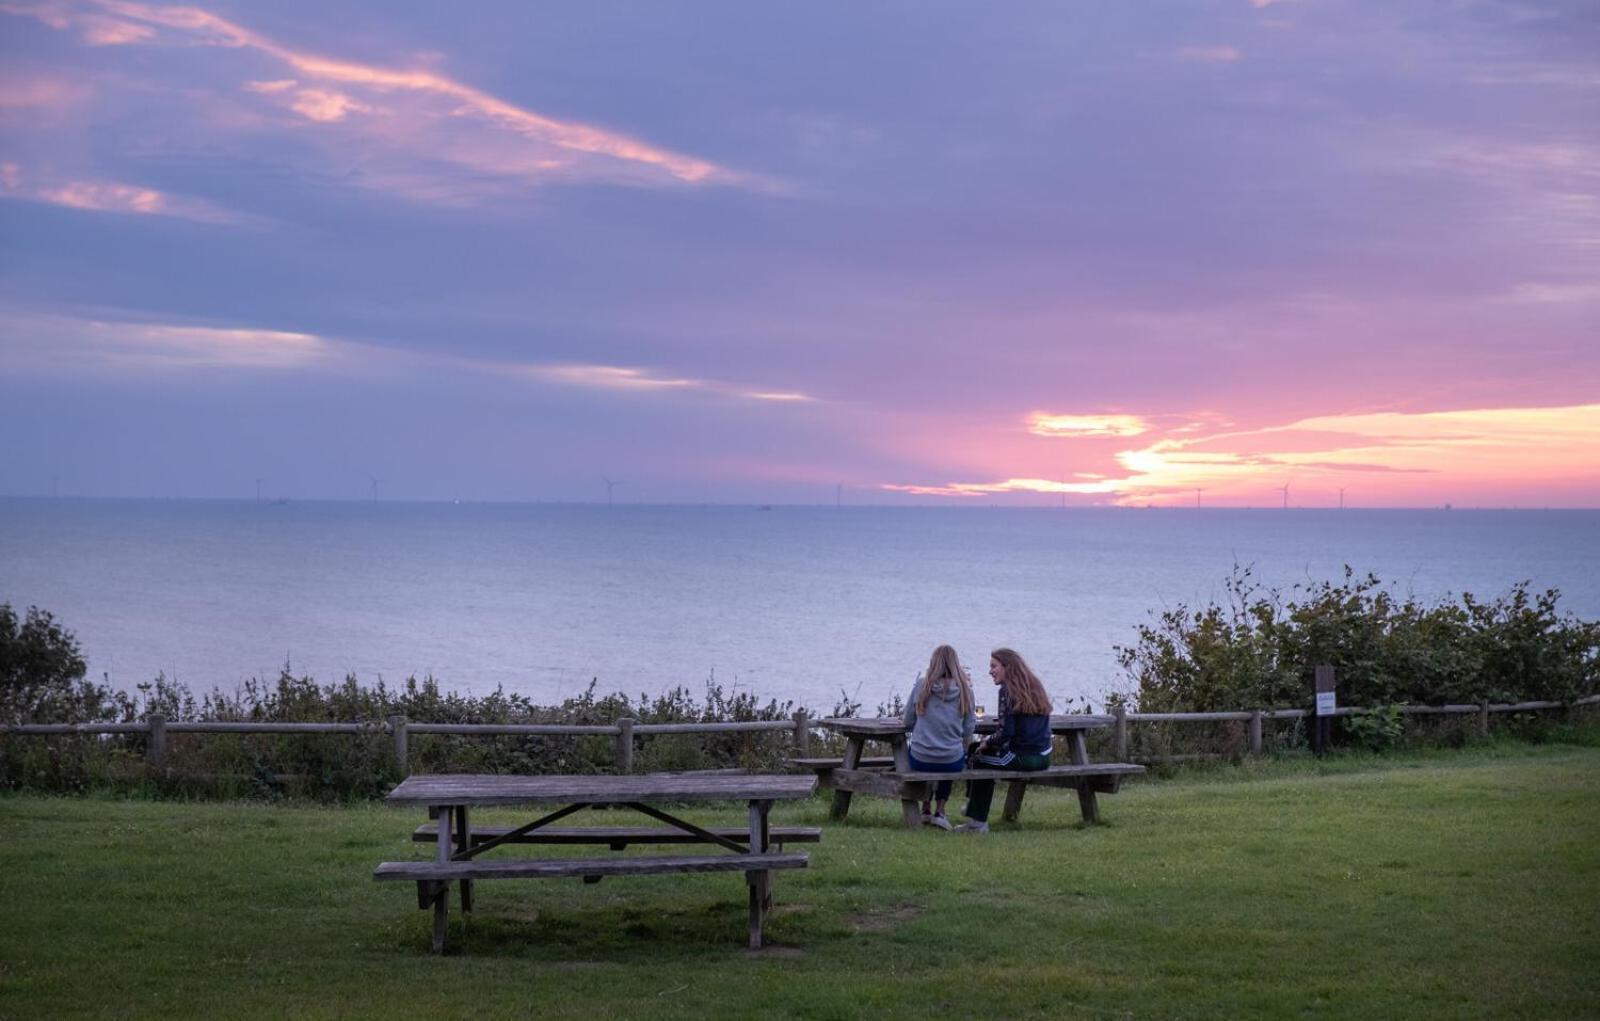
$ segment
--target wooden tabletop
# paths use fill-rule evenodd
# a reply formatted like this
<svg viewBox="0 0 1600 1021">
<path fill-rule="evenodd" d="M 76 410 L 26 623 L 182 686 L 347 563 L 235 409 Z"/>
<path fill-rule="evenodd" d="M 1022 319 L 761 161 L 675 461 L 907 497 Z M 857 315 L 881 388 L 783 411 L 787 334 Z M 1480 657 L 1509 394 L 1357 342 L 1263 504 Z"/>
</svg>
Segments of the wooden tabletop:
<svg viewBox="0 0 1600 1021">
<path fill-rule="evenodd" d="M 819 721 L 820 725 L 845 735 L 875 738 L 894 737 L 905 733 L 904 720 L 899 717 L 878 717 L 874 718 L 830 718 Z M 1059 733 L 1107 727 L 1114 723 L 1114 718 L 1106 715 L 1072 714 L 1057 714 L 1050 717 L 1050 728 L 1053 733 Z M 977 729 L 980 733 L 993 732 L 998 726 L 998 721 L 993 717 L 978 720 Z"/>
<path fill-rule="evenodd" d="M 578 775 L 443 774 L 410 776 L 389 793 L 385 802 L 395 805 L 451 805 L 570 804 L 590 802 L 799 799 L 811 796 L 817 784 L 815 775 L 678 774 Z"/>
</svg>

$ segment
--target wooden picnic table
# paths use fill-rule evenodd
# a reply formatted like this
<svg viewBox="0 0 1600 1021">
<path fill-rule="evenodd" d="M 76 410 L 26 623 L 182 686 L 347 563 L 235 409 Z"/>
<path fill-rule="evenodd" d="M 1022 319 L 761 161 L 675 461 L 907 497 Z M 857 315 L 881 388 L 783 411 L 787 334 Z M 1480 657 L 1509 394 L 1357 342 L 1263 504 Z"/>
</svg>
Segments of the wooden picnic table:
<svg viewBox="0 0 1600 1021">
<path fill-rule="evenodd" d="M 1004 818 L 1015 820 L 1028 783 L 1075 787 L 1085 821 L 1098 821 L 1096 792 L 1115 793 L 1123 775 L 1144 773 L 1143 767 L 1124 763 L 1090 763 L 1085 734 L 1090 730 L 1107 727 L 1115 721 L 1110 715 L 1058 714 L 1050 716 L 1051 733 L 1067 738 L 1072 764 L 1034 773 L 992 770 L 971 770 L 950 774 L 921 774 L 911 770 L 904 719 L 897 717 L 855 718 L 827 718 L 819 724 L 847 738 L 843 758 L 837 764 L 821 759 L 799 760 L 817 772 L 822 782 L 835 790 L 831 816 L 838 821 L 847 817 L 853 793 L 860 792 L 899 797 L 905 822 L 909 828 L 921 825 L 920 802 L 927 797 L 929 788 L 939 779 L 1003 779 L 1009 783 Z M 889 745 L 893 760 L 864 762 L 862 752 L 868 740 Z M 998 730 L 998 721 L 991 718 L 978 721 L 977 732 L 984 735 Z"/>
<path fill-rule="evenodd" d="M 752 947 L 761 946 L 764 918 L 772 903 L 772 871 L 806 866 L 806 854 L 773 852 L 769 812 L 775 801 L 808 798 L 817 786 L 816 776 L 669 773 L 608 776 L 463 774 L 410 776 L 386 797 L 387 804 L 423 806 L 437 822 L 430 829 L 437 846 L 434 861 L 384 862 L 374 871 L 374 880 L 416 880 L 419 908 L 434 908 L 433 950 L 443 952 L 450 882 L 459 882 L 463 912 L 472 910 L 473 882 L 478 879 L 579 877 L 591 884 L 604 876 L 722 871 L 744 871 L 750 894 L 749 942 Z M 588 842 L 618 847 L 620 842 L 710 844 L 732 853 L 575 859 L 478 859 L 485 852 L 510 843 L 542 843 L 541 835 L 555 829 L 549 825 L 589 807 L 626 807 L 667 825 L 646 835 L 639 828 L 593 827 L 593 839 L 585 842 L 585 829 L 563 827 L 554 844 Z M 658 803 L 742 800 L 748 803 L 748 829 L 704 828 L 665 811 Z M 487 839 L 473 832 L 469 811 L 478 806 L 561 806 L 522 825 L 496 829 Z M 804 835 L 797 829 L 787 839 L 816 839 L 819 834 Z"/>
</svg>

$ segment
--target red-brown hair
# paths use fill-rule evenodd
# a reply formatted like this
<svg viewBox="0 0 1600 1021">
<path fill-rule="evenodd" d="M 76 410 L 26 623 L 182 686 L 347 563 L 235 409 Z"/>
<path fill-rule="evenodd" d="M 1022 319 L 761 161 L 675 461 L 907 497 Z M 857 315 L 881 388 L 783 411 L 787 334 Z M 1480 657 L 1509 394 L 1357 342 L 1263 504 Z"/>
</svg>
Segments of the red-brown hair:
<svg viewBox="0 0 1600 1021">
<path fill-rule="evenodd" d="M 1007 648 L 994 649 L 991 655 L 1002 666 L 1002 685 L 1008 697 L 1009 706 L 1014 713 L 1045 715 L 1051 713 L 1053 706 L 1042 682 L 1017 652 Z"/>
</svg>

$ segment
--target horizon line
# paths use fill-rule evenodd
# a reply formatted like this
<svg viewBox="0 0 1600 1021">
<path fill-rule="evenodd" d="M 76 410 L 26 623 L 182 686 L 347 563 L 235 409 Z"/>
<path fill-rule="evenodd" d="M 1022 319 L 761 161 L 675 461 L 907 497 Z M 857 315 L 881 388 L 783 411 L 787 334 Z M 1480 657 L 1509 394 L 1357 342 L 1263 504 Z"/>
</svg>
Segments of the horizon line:
<svg viewBox="0 0 1600 1021">
<path fill-rule="evenodd" d="M 322 504 L 394 505 L 553 506 L 620 508 L 687 508 L 800 509 L 991 510 L 1051 512 L 1099 510 L 1134 511 L 1184 511 L 1191 512 L 1255 510 L 1268 512 L 1313 511 L 1351 512 L 1368 511 L 1543 511 L 1600 511 L 1600 506 L 1419 504 L 1415 505 L 1302 505 L 1286 507 L 1270 504 L 1211 504 L 1200 507 L 1186 504 L 1155 504 L 1133 505 L 1114 504 L 1024 505 L 991 502 L 911 503 L 858 502 L 840 505 L 830 501 L 803 502 L 761 501 L 638 501 L 609 503 L 603 500 L 545 499 L 427 498 L 313 497 L 156 496 L 0 493 L 0 500 L 51 502 L 107 502 L 236 503 L 281 506 L 293 503 Z"/>
</svg>

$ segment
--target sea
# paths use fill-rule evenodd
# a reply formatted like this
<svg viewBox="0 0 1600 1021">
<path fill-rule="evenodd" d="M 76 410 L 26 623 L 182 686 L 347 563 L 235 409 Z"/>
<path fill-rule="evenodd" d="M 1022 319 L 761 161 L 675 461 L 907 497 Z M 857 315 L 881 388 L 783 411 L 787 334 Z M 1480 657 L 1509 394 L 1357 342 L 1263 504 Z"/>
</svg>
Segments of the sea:
<svg viewBox="0 0 1600 1021">
<path fill-rule="evenodd" d="M 352 675 L 368 684 L 433 676 L 445 689 L 480 695 L 499 688 L 551 703 L 586 690 L 651 696 L 682 685 L 700 698 L 708 685 L 828 712 L 844 700 L 872 709 L 908 690 L 936 644 L 952 643 L 981 684 L 991 648 L 1010 645 L 1029 660 L 1061 705 L 1101 707 L 1107 694 L 1131 686 L 1115 655 L 1158 611 L 1224 599 L 1231 571 L 1248 568 L 1255 582 L 1285 589 L 1342 577 L 1347 566 L 1425 601 L 1504 594 L 1518 581 L 1562 591 L 1562 608 L 1584 619 L 1600 619 L 1600 511 L 1213 509 L 594 505 L 0 498 L 0 602 L 46 609 L 79 640 L 92 677 L 128 690 L 161 674 L 196 691 L 235 691 L 247 678 L 273 678 L 284 668 L 331 683 Z"/>
</svg>

